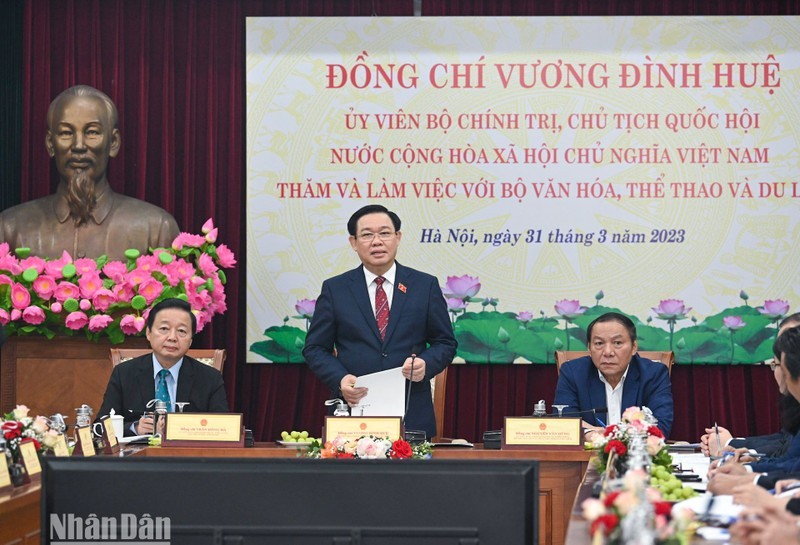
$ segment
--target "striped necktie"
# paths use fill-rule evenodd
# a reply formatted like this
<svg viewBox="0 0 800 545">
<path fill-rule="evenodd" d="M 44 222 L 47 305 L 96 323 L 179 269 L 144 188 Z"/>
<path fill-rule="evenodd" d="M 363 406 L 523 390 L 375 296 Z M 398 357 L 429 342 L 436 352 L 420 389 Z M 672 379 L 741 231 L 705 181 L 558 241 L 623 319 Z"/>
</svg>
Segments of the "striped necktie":
<svg viewBox="0 0 800 545">
<path fill-rule="evenodd" d="M 389 319 L 389 308 L 387 296 L 382 285 L 386 279 L 380 276 L 375 279 L 376 286 L 375 305 L 375 314 L 378 328 L 382 340 L 385 340 L 385 334 Z"/>
</svg>

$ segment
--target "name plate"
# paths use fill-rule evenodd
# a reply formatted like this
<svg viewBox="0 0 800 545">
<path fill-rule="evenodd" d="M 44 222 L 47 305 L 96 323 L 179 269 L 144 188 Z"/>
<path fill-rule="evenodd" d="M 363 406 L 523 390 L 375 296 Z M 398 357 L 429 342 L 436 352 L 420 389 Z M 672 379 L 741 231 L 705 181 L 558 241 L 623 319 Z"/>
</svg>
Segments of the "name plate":
<svg viewBox="0 0 800 545">
<path fill-rule="evenodd" d="M 242 414 L 210 413 L 168 413 L 166 416 L 164 437 L 162 439 L 162 446 L 194 446 L 217 447 L 244 447 L 244 431 Z"/>
<path fill-rule="evenodd" d="M 92 428 L 88 426 L 76 427 L 76 442 L 73 451 L 73 456 L 95 456 L 96 453 L 92 437 Z"/>
<path fill-rule="evenodd" d="M 42 471 L 37 452 L 33 439 L 28 438 L 21 441 L 20 445 L 19 445 L 20 459 L 30 477 L 40 474 Z"/>
<path fill-rule="evenodd" d="M 380 438 L 387 438 L 392 441 L 402 438 L 402 417 L 384 417 L 326 416 L 323 434 L 323 442 L 328 442 L 340 437 L 347 440 L 357 439 L 361 437 L 370 435 Z"/>
<path fill-rule="evenodd" d="M 527 448 L 560 446 L 572 450 L 583 450 L 583 437 L 580 418 L 551 417 L 506 417 L 504 429 L 502 436 L 502 448 Z"/>
<path fill-rule="evenodd" d="M 3 455 L 0 456 L 0 491 L 9 488 L 13 486 L 10 475 L 10 471 L 8 465 L 8 460 L 4 453 Z"/>
<path fill-rule="evenodd" d="M 55 442 L 52 448 L 54 455 L 58 457 L 69 457 L 70 455 L 69 449 L 67 444 L 66 439 L 64 434 L 57 434 L 59 435 L 55 438 Z"/>
<path fill-rule="evenodd" d="M 101 433 L 99 434 L 98 445 L 104 454 L 118 454 L 120 447 L 113 425 L 112 419 L 108 415 L 101 418 L 99 422 L 95 423 L 92 427 L 99 425 Z"/>
</svg>

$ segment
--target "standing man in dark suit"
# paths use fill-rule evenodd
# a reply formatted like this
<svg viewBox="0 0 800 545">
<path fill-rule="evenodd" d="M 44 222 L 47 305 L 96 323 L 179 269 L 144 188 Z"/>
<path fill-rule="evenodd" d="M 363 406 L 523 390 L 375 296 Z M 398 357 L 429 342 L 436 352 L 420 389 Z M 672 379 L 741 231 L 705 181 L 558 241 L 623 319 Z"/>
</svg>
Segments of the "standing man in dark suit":
<svg viewBox="0 0 800 545">
<path fill-rule="evenodd" d="M 618 423 L 624 410 L 631 406 L 648 407 L 658 421 L 659 428 L 667 438 L 673 421 L 673 401 L 668 370 L 665 365 L 639 356 L 635 325 L 627 316 L 613 311 L 597 317 L 587 328 L 587 339 L 590 355 L 567 362 L 561 366 L 556 391 L 554 405 L 566 405 L 565 413 L 606 407 L 608 417 L 603 422 L 595 415 L 587 412 L 583 416 L 585 433 L 600 432 L 604 426 Z"/>
<path fill-rule="evenodd" d="M 174 411 L 174 402 L 188 402 L 185 408 L 186 412 L 229 412 L 222 376 L 217 370 L 186 355 L 196 331 L 196 319 L 188 302 L 178 299 L 166 299 L 153 306 L 147 318 L 146 335 L 154 352 L 121 363 L 113 369 L 98 416 L 106 416 L 112 409 L 125 418 L 125 435 L 148 434 L 153 432 L 153 417 L 143 416 L 148 402 L 155 398 L 167 401 L 168 411 Z"/>
<path fill-rule="evenodd" d="M 338 396 L 355 406 L 367 393 L 367 388 L 355 388 L 356 378 L 363 375 L 402 366 L 402 374 L 410 383 L 411 393 L 405 424 L 407 429 L 424 430 L 429 439 L 437 434 L 431 395 L 430 379 L 442 371 L 454 358 L 457 346 L 443 294 L 434 276 L 401 265 L 394 260 L 402 237 L 400 217 L 380 205 L 368 205 L 355 212 L 347 223 L 350 245 L 360 258 L 362 266 L 327 280 L 323 284 L 309 329 L 303 354 L 310 368 Z"/>
</svg>

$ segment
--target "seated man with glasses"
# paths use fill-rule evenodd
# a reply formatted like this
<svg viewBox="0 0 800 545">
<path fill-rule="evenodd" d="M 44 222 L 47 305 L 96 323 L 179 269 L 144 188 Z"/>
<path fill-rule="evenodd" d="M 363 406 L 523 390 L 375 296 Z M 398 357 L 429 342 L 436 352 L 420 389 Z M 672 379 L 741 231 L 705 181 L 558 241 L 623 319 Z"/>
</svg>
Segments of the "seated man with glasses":
<svg viewBox="0 0 800 545">
<path fill-rule="evenodd" d="M 764 454 L 770 457 L 779 457 L 785 454 L 793 437 L 800 429 L 800 403 L 788 393 L 785 375 L 780 366 L 780 354 L 774 354 L 774 358 L 767 363 L 773 373 L 781 395 L 779 402 L 782 430 L 776 433 L 742 438 L 733 436 L 729 430 L 723 427 L 719 427 L 719 437 L 715 432 L 715 428 L 707 428 L 701 439 L 701 451 L 707 456 L 721 456 L 724 450 L 745 449 Z M 800 313 L 795 313 L 784 318 L 779 325 L 779 334 L 790 328 L 800 325 Z"/>
<path fill-rule="evenodd" d="M 186 412 L 229 412 L 222 376 L 219 371 L 186 355 L 196 331 L 197 323 L 189 303 L 179 299 L 165 299 L 152 307 L 147 317 L 146 336 L 154 352 L 121 363 L 113 369 L 98 417 L 108 415 L 111 410 L 125 418 L 125 435 L 141 435 L 153 433 L 153 418 L 145 413 L 153 410 L 146 408 L 147 403 L 154 399 L 167 402 L 167 411 L 174 411 L 175 403 L 185 403 Z"/>
<path fill-rule="evenodd" d="M 437 434 L 431 395 L 430 379 L 442 371 L 454 358 L 457 346 L 444 298 L 436 277 L 398 264 L 395 258 L 402 235 L 400 217 L 380 205 L 368 205 L 355 212 L 347 223 L 350 245 L 362 262 L 359 267 L 329 279 L 323 283 L 309 328 L 303 354 L 309 367 L 332 391 L 334 397 L 340 397 L 353 406 L 367 394 L 367 388 L 355 387 L 356 377 L 402 366 L 402 373 L 409 382 L 410 396 L 405 422 L 406 430 L 424 430 L 429 439 Z"/>
</svg>

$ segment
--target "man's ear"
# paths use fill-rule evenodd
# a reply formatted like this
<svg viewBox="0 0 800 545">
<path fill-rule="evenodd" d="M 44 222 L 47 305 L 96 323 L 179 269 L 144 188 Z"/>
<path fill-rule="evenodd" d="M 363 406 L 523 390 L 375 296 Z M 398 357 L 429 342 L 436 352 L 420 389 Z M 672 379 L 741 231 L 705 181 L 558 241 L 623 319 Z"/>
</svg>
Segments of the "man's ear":
<svg viewBox="0 0 800 545">
<path fill-rule="evenodd" d="M 109 153 L 109 157 L 116 157 L 121 147 L 121 135 L 119 129 L 115 128 L 111 131 L 111 145 Z"/>
<path fill-rule="evenodd" d="M 55 156 L 54 144 L 53 140 L 54 136 L 50 130 L 48 130 L 46 136 L 45 141 L 45 145 L 49 155 L 51 158 Z"/>
</svg>

